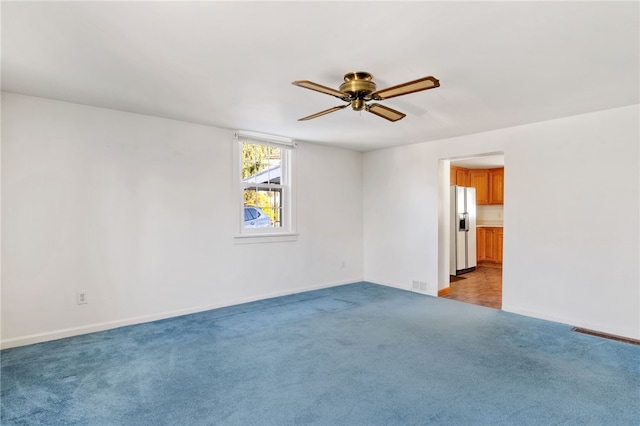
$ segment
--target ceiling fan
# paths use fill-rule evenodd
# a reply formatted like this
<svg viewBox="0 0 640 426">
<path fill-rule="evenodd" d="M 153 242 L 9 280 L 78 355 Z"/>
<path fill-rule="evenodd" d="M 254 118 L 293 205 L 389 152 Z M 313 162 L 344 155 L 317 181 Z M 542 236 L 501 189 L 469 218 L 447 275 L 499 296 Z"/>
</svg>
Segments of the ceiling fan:
<svg viewBox="0 0 640 426">
<path fill-rule="evenodd" d="M 431 76 L 425 77 L 377 91 L 376 84 L 372 81 L 373 77 L 369 72 L 351 72 L 344 75 L 344 81 L 340 86 L 338 90 L 306 80 L 293 81 L 291 84 L 330 95 L 340 99 L 348 104 L 333 107 L 323 111 L 301 118 L 297 121 L 304 121 L 316 118 L 329 113 L 340 110 L 350 105 L 354 111 L 366 111 L 393 122 L 403 119 L 406 114 L 376 103 L 366 103 L 373 100 L 383 100 L 399 96 L 439 87 L 439 80 Z"/>
</svg>

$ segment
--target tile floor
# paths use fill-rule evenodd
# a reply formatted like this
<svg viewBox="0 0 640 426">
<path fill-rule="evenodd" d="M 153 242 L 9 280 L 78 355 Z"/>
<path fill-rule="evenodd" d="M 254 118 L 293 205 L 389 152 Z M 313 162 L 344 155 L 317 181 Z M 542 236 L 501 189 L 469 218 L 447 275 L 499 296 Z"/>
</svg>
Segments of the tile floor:
<svg viewBox="0 0 640 426">
<path fill-rule="evenodd" d="M 489 307 L 497 309 L 501 309 L 502 303 L 502 270 L 501 265 L 483 264 L 474 271 L 459 276 L 460 279 L 450 283 L 451 292 L 441 297 Z"/>
</svg>

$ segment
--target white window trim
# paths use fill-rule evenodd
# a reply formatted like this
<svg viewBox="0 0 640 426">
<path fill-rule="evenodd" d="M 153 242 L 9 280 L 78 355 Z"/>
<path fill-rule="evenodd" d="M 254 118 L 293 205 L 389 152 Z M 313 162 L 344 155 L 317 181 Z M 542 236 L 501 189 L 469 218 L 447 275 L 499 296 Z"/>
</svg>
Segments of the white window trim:
<svg viewBox="0 0 640 426">
<path fill-rule="evenodd" d="M 234 230 L 234 244 L 246 244 L 280 242 L 297 241 L 296 198 L 296 161 L 295 150 L 297 143 L 291 139 L 276 136 L 244 131 L 236 131 L 234 135 L 233 152 L 233 188 L 232 193 L 235 205 L 233 222 Z M 281 228 L 244 228 L 244 186 L 241 178 L 242 162 L 241 147 L 243 142 L 250 142 L 259 144 L 270 145 L 282 148 L 282 172 L 287 181 L 285 185 L 286 190 L 282 193 L 283 200 L 285 223 Z"/>
</svg>

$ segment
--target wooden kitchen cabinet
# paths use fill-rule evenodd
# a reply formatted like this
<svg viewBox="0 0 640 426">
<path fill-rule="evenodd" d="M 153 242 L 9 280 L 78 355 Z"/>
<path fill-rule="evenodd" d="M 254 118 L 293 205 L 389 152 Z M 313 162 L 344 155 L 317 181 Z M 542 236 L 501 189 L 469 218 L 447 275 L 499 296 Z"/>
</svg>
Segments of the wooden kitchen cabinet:
<svg viewBox="0 0 640 426">
<path fill-rule="evenodd" d="M 503 228 L 499 227 L 477 227 L 477 263 L 485 262 L 502 263 L 503 255 Z"/>
<path fill-rule="evenodd" d="M 487 235 L 485 241 L 485 261 L 492 262 L 496 262 L 496 257 L 497 253 L 496 246 L 496 228 L 487 228 Z"/>
<path fill-rule="evenodd" d="M 487 228 L 482 227 L 478 227 L 477 230 L 476 246 L 477 260 L 478 263 L 486 259 L 486 251 L 485 253 L 486 242 Z"/>
<path fill-rule="evenodd" d="M 504 204 L 504 168 L 488 169 L 470 169 L 454 166 L 450 166 L 450 184 L 467 187 L 474 187 L 476 190 L 476 205 L 500 205 Z"/>
<path fill-rule="evenodd" d="M 470 170 L 470 186 L 476 188 L 476 205 L 489 205 L 489 170 Z"/>
<path fill-rule="evenodd" d="M 469 174 L 470 170 L 468 169 L 455 166 L 450 166 L 450 185 L 456 185 L 466 187 L 470 186 L 469 178 Z"/>
<path fill-rule="evenodd" d="M 470 171 L 467 169 L 463 169 L 461 168 L 456 171 L 456 179 L 457 185 L 465 187 L 469 187 L 470 185 Z"/>
<path fill-rule="evenodd" d="M 504 171 L 503 167 L 498 169 L 470 169 L 469 174 L 470 186 L 476 188 L 476 205 L 491 205 L 504 204 Z"/>
<path fill-rule="evenodd" d="M 504 204 L 504 171 L 503 167 L 498 169 L 489 169 L 489 191 L 488 204 L 493 205 L 500 204 Z"/>
</svg>

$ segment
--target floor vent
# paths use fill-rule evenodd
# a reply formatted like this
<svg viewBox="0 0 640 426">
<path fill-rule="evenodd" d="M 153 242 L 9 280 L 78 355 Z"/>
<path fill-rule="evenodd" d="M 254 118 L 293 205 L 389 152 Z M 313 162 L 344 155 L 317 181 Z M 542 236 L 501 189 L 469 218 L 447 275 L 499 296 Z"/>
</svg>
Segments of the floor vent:
<svg viewBox="0 0 640 426">
<path fill-rule="evenodd" d="M 412 283 L 412 290 L 417 292 L 426 293 L 427 291 L 427 284 L 428 283 L 415 280 Z"/>
<path fill-rule="evenodd" d="M 625 337 L 610 334 L 596 331 L 577 327 L 573 327 L 572 331 L 580 333 L 599 337 L 608 339 L 622 342 L 636 345 L 640 345 L 640 340 L 633 339 Z"/>
</svg>

